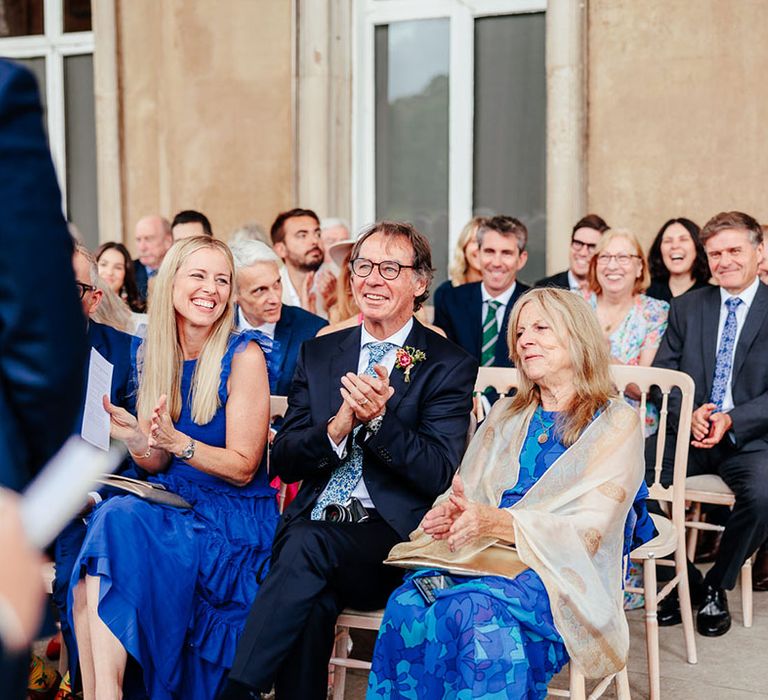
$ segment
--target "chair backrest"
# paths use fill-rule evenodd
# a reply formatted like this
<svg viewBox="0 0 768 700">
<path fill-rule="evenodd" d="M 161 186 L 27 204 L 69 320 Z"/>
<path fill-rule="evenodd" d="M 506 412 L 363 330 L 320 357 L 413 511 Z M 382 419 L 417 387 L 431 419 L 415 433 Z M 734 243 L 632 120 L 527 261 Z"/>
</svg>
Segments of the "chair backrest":
<svg viewBox="0 0 768 700">
<path fill-rule="evenodd" d="M 639 415 L 643 427 L 646 419 L 648 395 L 655 386 L 661 394 L 658 429 L 655 437 L 656 446 L 653 483 L 649 488 L 651 498 L 672 503 L 673 520 L 679 525 L 684 519 L 684 491 L 690 439 L 691 418 L 693 409 L 694 383 L 691 377 L 683 372 L 659 368 L 619 365 L 612 365 L 610 369 L 616 386 L 623 397 L 627 386 L 634 385 L 634 390 L 640 394 Z M 480 367 L 475 385 L 475 413 L 479 422 L 484 416 L 479 398 L 486 387 L 491 386 L 502 396 L 507 396 L 519 383 L 518 369 L 508 368 Z M 670 394 L 676 388 L 680 393 L 679 420 L 676 433 L 682 438 L 676 441 L 672 482 L 670 488 L 661 485 L 662 463 L 666 443 Z"/>
</svg>

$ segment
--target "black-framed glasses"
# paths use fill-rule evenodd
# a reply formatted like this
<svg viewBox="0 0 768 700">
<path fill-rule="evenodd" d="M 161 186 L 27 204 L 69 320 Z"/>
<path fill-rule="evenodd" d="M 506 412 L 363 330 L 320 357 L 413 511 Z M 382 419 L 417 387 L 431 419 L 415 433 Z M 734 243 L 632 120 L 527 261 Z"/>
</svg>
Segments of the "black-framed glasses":
<svg viewBox="0 0 768 700">
<path fill-rule="evenodd" d="M 597 244 L 593 244 L 573 238 L 571 242 L 571 247 L 576 251 L 580 251 L 586 247 L 586 252 L 593 253 L 596 248 Z"/>
<path fill-rule="evenodd" d="M 382 279 L 391 280 L 397 279 L 402 269 L 413 269 L 414 265 L 405 265 L 401 264 L 396 261 L 383 261 L 379 263 L 375 263 L 365 258 L 356 258 L 350 262 L 350 269 L 356 276 L 364 278 L 369 276 L 376 266 Z"/>
<path fill-rule="evenodd" d="M 76 282 L 75 284 L 78 290 L 79 298 L 81 301 L 87 292 L 91 291 L 91 292 L 96 290 L 95 286 L 87 284 L 80 282 Z"/>
</svg>

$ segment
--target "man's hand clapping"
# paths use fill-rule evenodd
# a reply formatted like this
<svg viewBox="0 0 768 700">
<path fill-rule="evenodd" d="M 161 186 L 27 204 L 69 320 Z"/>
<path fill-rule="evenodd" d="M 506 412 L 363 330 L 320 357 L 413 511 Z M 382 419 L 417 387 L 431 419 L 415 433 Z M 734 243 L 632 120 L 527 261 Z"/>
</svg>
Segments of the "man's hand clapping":
<svg viewBox="0 0 768 700">
<path fill-rule="evenodd" d="M 390 386 L 388 373 L 385 367 L 381 365 L 375 365 L 373 370 L 377 373 L 375 377 L 365 374 L 347 373 L 341 380 L 342 384 L 341 393 L 345 403 L 352 409 L 357 420 L 361 423 L 367 423 L 383 414 L 388 400 L 394 393 L 394 389 Z"/>
</svg>

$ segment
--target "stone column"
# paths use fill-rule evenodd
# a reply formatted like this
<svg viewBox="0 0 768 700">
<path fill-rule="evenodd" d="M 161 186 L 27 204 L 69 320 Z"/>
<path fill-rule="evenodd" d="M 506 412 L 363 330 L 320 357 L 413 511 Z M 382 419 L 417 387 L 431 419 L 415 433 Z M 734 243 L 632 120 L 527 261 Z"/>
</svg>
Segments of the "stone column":
<svg viewBox="0 0 768 700">
<path fill-rule="evenodd" d="M 586 68 L 587 0 L 549 0 L 546 13 L 547 132 L 547 270 L 549 275 L 568 267 L 568 244 L 572 225 L 586 213 L 587 194 L 586 139 L 587 114 L 586 107 Z"/>
</svg>

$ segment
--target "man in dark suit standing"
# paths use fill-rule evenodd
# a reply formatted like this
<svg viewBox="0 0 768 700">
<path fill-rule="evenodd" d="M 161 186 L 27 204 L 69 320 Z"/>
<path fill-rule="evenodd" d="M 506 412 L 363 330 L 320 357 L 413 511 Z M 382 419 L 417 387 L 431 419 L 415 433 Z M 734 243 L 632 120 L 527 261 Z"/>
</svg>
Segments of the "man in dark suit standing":
<svg viewBox="0 0 768 700">
<path fill-rule="evenodd" d="M 136 245 L 139 256 L 134 262 L 136 280 L 139 291 L 143 299 L 147 300 L 148 290 L 148 281 L 156 274 L 165 255 L 173 243 L 171 224 L 164 218 L 157 215 L 144 216 L 137 223 L 135 229 L 135 237 Z"/>
<path fill-rule="evenodd" d="M 756 220 L 740 211 L 717 214 L 703 228 L 700 238 L 706 251 L 713 279 L 721 286 L 701 289 L 673 299 L 669 316 L 669 324 L 653 365 L 687 372 L 696 384 L 688 475 L 718 473 L 735 494 L 736 502 L 724 530 L 721 545 L 714 564 L 703 579 L 701 604 L 697 616 L 697 630 L 705 636 L 718 636 L 727 632 L 731 624 L 725 589 L 733 589 L 743 562 L 755 552 L 768 536 L 768 360 L 764 349 L 768 346 L 768 289 L 758 281 L 757 272 L 763 252 L 762 230 Z M 676 421 L 671 421 L 664 459 L 664 476 L 671 479 Z"/>
<path fill-rule="evenodd" d="M 260 241 L 244 240 L 230 245 L 235 261 L 238 310 L 236 320 L 238 330 L 256 329 L 266 334 L 277 343 L 276 353 L 279 358 L 278 377 L 272 393 L 283 396 L 288 394 L 295 370 L 301 344 L 305 341 L 315 337 L 319 329 L 327 325 L 327 321 L 298 307 L 283 304 L 282 299 L 281 259 L 270 247 Z"/>
<path fill-rule="evenodd" d="M 589 214 L 578 221 L 573 228 L 571 238 L 569 253 L 569 269 L 536 282 L 535 287 L 555 287 L 583 293 L 587 290 L 589 265 L 601 236 L 609 228 L 606 222 L 599 216 L 595 214 Z"/>
<path fill-rule="evenodd" d="M 511 309 L 515 302 L 529 287 L 517 281 L 517 275 L 527 262 L 527 230 L 524 224 L 515 218 L 507 216 L 497 216 L 486 220 L 478 229 L 477 235 L 482 273 L 482 281 L 444 289 L 443 293 L 435 300 L 435 312 L 434 323 L 446 332 L 447 337 L 475 357 L 481 366 L 511 367 L 507 339 L 508 322 Z"/>
<path fill-rule="evenodd" d="M 61 198 L 42 123 L 42 113 L 36 83 L 29 70 L 0 59 L 0 243 L 3 253 L 0 257 L 0 485 L 20 490 L 32 475 L 56 452 L 71 432 L 79 402 L 85 351 L 85 325 L 78 305 L 71 263 L 72 245 L 61 209 Z M 33 615 L 23 613 L 36 610 L 38 588 L 34 579 L 23 589 L 4 576 L 0 592 L 0 681 L 3 698 L 23 698 L 29 657 L 5 655 L 2 648 L 19 648 L 35 633 Z M 0 559 L 0 569 L 28 570 L 24 561 Z M 16 633 L 13 640 L 8 639 L 9 612 Z M 9 556 L 5 548 L 0 557 Z"/>
<path fill-rule="evenodd" d="M 352 251 L 353 292 L 364 316 L 364 324 L 321 337 L 303 345 L 289 398 L 288 414 L 273 447 L 272 468 L 285 482 L 303 481 L 302 488 L 284 514 L 275 539 L 271 569 L 258 594 L 241 639 L 224 698 L 251 698 L 274 682 L 278 699 L 319 700 L 326 697 L 328 660 L 333 646 L 335 622 L 344 606 L 367 610 L 381 608 L 402 577 L 402 572 L 382 564 L 392 546 L 408 537 L 437 496 L 448 488 L 464 448 L 477 364 L 466 353 L 419 323 L 412 315 L 427 297 L 432 274 L 429 244 L 411 225 L 387 222 L 375 224 L 358 239 Z M 333 519 L 343 505 L 350 517 L 346 523 Z"/>
</svg>

